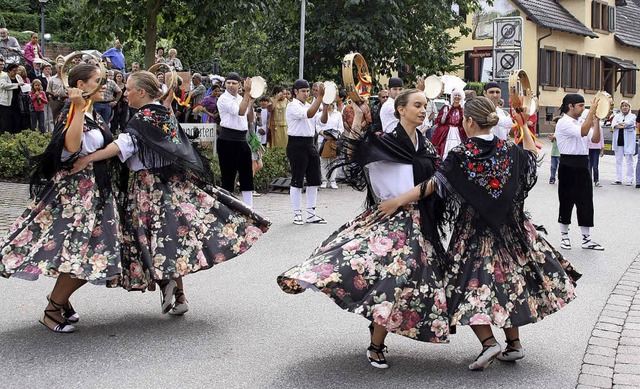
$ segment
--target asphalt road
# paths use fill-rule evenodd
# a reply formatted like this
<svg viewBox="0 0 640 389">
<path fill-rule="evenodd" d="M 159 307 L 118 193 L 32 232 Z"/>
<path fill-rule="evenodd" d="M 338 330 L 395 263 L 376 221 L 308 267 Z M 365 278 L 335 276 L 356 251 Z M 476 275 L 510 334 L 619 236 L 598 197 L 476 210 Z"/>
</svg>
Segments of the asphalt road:
<svg viewBox="0 0 640 389">
<path fill-rule="evenodd" d="M 576 223 L 570 233 L 575 249 L 564 254 L 585 274 L 579 282 L 577 301 L 539 323 L 523 327 L 520 335 L 526 351 L 525 359 L 515 364 L 495 363 L 483 372 L 469 372 L 467 366 L 481 349 L 469 328 L 461 328 L 448 345 L 424 344 L 391 334 L 388 338 L 390 368 L 384 372 L 370 367 L 364 354 L 369 340 L 366 319 L 343 311 L 322 294 L 309 292 L 294 297 L 281 292 L 274 280 L 279 273 L 304 260 L 325 237 L 360 211 L 365 195 L 346 188 L 320 191 L 318 213 L 330 222 L 326 225 L 293 226 L 288 194 L 268 194 L 255 199 L 255 207 L 274 221 L 271 229 L 246 255 L 185 278 L 185 291 L 192 307 L 186 316 L 178 318 L 160 314 L 159 293 L 138 293 L 87 285 L 73 295 L 73 304 L 81 316 L 78 333 L 64 335 L 52 333 L 38 323 L 54 280 L 45 277 L 34 283 L 15 279 L 0 279 L 0 388 L 113 388 L 349 388 L 353 387 L 418 388 L 576 388 L 589 338 L 601 311 L 615 285 L 640 252 L 639 206 L 640 188 L 609 185 L 614 177 L 614 156 L 605 156 L 601 161 L 601 188 L 595 188 L 595 218 L 594 239 L 605 247 L 604 253 L 579 249 L 580 233 Z M 526 204 L 535 222 L 547 226 L 550 243 L 559 246 L 560 236 L 557 224 L 557 186 L 548 184 L 549 164 L 548 156 L 539 170 L 539 181 Z M 0 184 L 0 210 L 2 231 L 26 202 L 26 186 Z"/>
</svg>

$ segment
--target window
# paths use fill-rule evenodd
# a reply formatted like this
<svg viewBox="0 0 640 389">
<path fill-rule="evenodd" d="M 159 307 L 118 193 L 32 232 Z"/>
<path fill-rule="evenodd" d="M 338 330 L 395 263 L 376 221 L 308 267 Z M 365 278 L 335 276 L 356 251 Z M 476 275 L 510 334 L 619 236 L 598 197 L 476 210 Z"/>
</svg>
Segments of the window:
<svg viewBox="0 0 640 389">
<path fill-rule="evenodd" d="M 582 88 L 586 91 L 588 90 L 592 91 L 596 91 L 601 89 L 600 85 L 601 81 L 600 68 L 600 60 L 593 56 L 588 55 L 582 57 L 582 71 L 580 75 Z"/>
<path fill-rule="evenodd" d="M 541 48 L 539 54 L 539 83 L 541 86 L 556 87 L 560 87 L 561 73 L 561 55 L 554 49 Z"/>
<path fill-rule="evenodd" d="M 582 80 L 580 73 L 582 69 L 582 56 L 575 53 L 568 52 L 564 52 L 562 55 L 562 87 L 572 89 L 577 89 L 581 88 Z"/>
<path fill-rule="evenodd" d="M 620 84 L 620 88 L 621 92 L 624 96 L 628 96 L 635 95 L 636 91 L 636 71 L 632 70 L 628 71 L 624 71 L 622 75 L 622 79 Z"/>
<path fill-rule="evenodd" d="M 592 28 L 594 29 L 611 32 L 615 31 L 615 7 L 602 2 L 594 0 L 592 3 Z"/>
</svg>

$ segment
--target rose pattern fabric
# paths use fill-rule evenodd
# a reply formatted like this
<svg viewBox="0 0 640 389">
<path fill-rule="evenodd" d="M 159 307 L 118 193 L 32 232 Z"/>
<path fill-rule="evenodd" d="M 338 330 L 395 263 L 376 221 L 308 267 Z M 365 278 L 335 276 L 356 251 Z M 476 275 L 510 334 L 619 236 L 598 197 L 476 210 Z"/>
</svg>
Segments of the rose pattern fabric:
<svg viewBox="0 0 640 389">
<path fill-rule="evenodd" d="M 442 278 L 442 271 L 438 264 L 433 246 L 421 235 L 419 211 L 412 206 L 407 206 L 390 218 L 385 219 L 376 208 L 371 208 L 337 230 L 318 247 L 307 261 L 286 271 L 276 279 L 283 291 L 294 294 L 302 292 L 308 288 L 321 291 L 330 297 L 341 308 L 360 315 L 384 327 L 389 331 L 417 340 L 437 343 L 448 342 L 449 330 L 446 296 Z"/>
<path fill-rule="evenodd" d="M 470 325 L 491 324 L 501 327 L 520 326 L 538 321 L 562 308 L 575 298 L 575 282 L 580 275 L 567 260 L 548 243 L 536 230 L 529 220 L 525 220 L 530 250 L 525 254 L 516 242 L 513 230 L 504 227 L 497 235 L 491 228 L 477 229 L 477 215 L 471 207 L 467 207 L 462 210 L 454 228 L 445 268 L 448 308 L 451 315 L 451 325 Z"/>
<path fill-rule="evenodd" d="M 248 250 L 268 229 L 270 222 L 253 211 L 226 191 L 212 187 L 205 190 L 196 185 L 197 180 L 194 176 L 188 179 L 178 174 L 165 181 L 148 170 L 140 170 L 134 174 L 125 211 L 127 216 L 123 230 L 123 274 L 121 286 L 128 290 L 156 290 L 156 281 L 175 278 L 206 269 L 240 255 Z"/>
<path fill-rule="evenodd" d="M 502 140 L 498 140 L 496 148 L 496 153 L 489 158 L 484 160 L 478 160 L 471 162 L 463 162 L 460 166 L 467 174 L 468 179 L 484 189 L 494 198 L 499 198 L 502 193 L 503 187 L 511 175 L 511 160 L 508 154 L 508 143 Z M 479 153 L 476 143 L 471 139 L 466 142 L 461 144 L 454 148 L 453 153 L 462 153 L 471 157 Z"/>
<path fill-rule="evenodd" d="M 5 277 L 11 276 L 31 280 L 38 279 L 40 275 L 56 277 L 61 273 L 68 273 L 73 277 L 94 283 L 103 284 L 118 278 L 121 274 L 119 217 L 112 195 L 101 203 L 92 164 L 79 173 L 71 175 L 65 170 L 58 172 L 45 188 L 39 202 L 32 202 L 24 212 L 11 226 L 8 233 L 0 242 L 0 274 Z"/>
</svg>

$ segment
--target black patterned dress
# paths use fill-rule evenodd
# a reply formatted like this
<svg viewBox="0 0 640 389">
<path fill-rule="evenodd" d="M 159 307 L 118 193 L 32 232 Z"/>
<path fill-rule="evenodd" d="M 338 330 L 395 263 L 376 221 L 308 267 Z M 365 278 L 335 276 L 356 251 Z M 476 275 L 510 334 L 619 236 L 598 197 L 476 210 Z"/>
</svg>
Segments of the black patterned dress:
<svg viewBox="0 0 640 389">
<path fill-rule="evenodd" d="M 433 174 L 438 157 L 432 144 L 418 132 L 418 150 L 414 148 L 405 130 L 400 125 L 391 133 L 378 136 L 372 134 L 358 149 L 354 158 L 357 167 L 367 167 L 370 193 L 376 198 L 364 212 L 338 229 L 315 250 L 309 259 L 281 274 L 276 280 L 283 291 L 294 294 L 310 289 L 323 292 L 343 309 L 360 315 L 384 327 L 391 332 L 421 341 L 439 343 L 448 341 L 449 329 L 446 296 L 440 264 L 443 251 L 433 220 L 425 211 L 433 211 L 433 202 L 429 200 L 422 204 L 411 204 L 401 209 L 390 218 L 385 218 L 377 209 L 377 200 L 389 198 L 402 193 Z M 391 178 L 403 183 L 403 187 L 385 186 L 397 192 L 384 192 L 384 181 Z"/>
<path fill-rule="evenodd" d="M 435 175 L 439 195 L 446 197 L 449 219 L 453 228 L 445 269 L 448 307 L 452 325 L 495 325 L 499 327 L 516 327 L 536 322 L 564 307 L 575 298 L 575 282 L 581 276 L 570 263 L 539 234 L 524 210 L 524 201 L 536 181 L 536 155 L 495 137 L 490 140 L 473 137 L 451 150 L 441 169 Z"/>
<path fill-rule="evenodd" d="M 5 277 L 15 277 L 30 280 L 38 279 L 40 275 L 56 277 L 61 273 L 67 273 L 72 277 L 103 285 L 111 280 L 117 280 L 121 273 L 120 248 L 120 223 L 106 168 L 107 161 L 91 164 L 78 173 L 70 175 L 68 169 L 77 158 L 102 148 L 113 139 L 101 119 L 94 111 L 95 121 L 86 116 L 81 150 L 74 154 L 63 151 L 64 129 L 69 108 L 68 104 L 60 113 L 51 143 L 40 159 L 35 176 L 35 180 L 50 179 L 24 212 L 11 226 L 7 235 L 0 240 L 0 274 Z"/>
<path fill-rule="evenodd" d="M 129 122 L 125 130 L 116 141 L 121 151 L 119 157 L 134 171 L 124 203 L 125 216 L 123 224 L 123 268 L 122 287 L 128 290 L 155 290 L 157 281 L 173 279 L 206 269 L 240 255 L 247 251 L 268 229 L 270 222 L 252 210 L 229 193 L 213 185 L 209 164 L 192 146 L 177 122 L 174 115 L 160 105 L 150 104 L 140 109 Z"/>
</svg>

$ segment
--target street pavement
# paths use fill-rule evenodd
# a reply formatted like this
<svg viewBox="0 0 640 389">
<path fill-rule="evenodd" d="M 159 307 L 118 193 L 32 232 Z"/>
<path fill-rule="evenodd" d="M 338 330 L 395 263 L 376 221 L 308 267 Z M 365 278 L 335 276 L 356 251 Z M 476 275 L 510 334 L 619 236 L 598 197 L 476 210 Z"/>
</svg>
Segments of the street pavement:
<svg viewBox="0 0 640 389">
<path fill-rule="evenodd" d="M 277 275 L 305 259 L 324 238 L 363 209 L 364 195 L 347 188 L 320 190 L 318 212 L 329 221 L 327 225 L 293 226 L 288 194 L 270 193 L 255 199 L 255 208 L 274 221 L 271 229 L 247 254 L 185 278 L 185 290 L 192 309 L 183 318 L 160 314 L 159 292 L 138 293 L 86 285 L 71 298 L 81 317 L 78 333 L 65 335 L 53 333 L 38 323 L 54 280 L 46 277 L 34 283 L 15 279 L 0 279 L 0 388 L 117 388 L 350 388 L 354 387 L 417 388 L 535 388 L 640 387 L 640 206 L 640 188 L 610 185 L 616 168 L 613 155 L 601 158 L 601 187 L 594 190 L 595 216 L 594 240 L 606 247 L 604 253 L 580 249 L 580 232 L 575 221 L 570 232 L 574 250 L 561 252 L 584 274 L 578 285 L 578 298 L 561 311 L 536 324 L 524 326 L 520 333 L 527 357 L 513 365 L 497 361 L 484 372 L 469 372 L 467 366 L 481 350 L 470 328 L 460 328 L 449 344 L 437 345 L 417 342 L 392 334 L 388 338 L 390 368 L 384 371 L 371 368 L 364 354 L 369 341 L 366 319 L 341 310 L 323 294 L 310 292 L 292 296 L 281 292 L 275 281 Z M 557 224 L 557 185 L 549 185 L 549 147 L 545 145 L 547 156 L 539 169 L 539 179 L 526 204 L 535 222 L 547 226 L 549 242 L 559 248 L 560 236 Z M 27 203 L 27 185 L 0 183 L 0 232 L 4 232 Z M 503 343 L 503 334 L 496 332 L 496 338 Z"/>
</svg>

